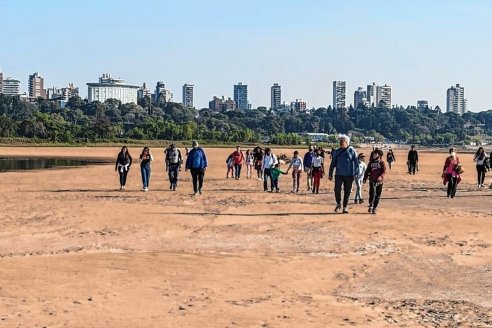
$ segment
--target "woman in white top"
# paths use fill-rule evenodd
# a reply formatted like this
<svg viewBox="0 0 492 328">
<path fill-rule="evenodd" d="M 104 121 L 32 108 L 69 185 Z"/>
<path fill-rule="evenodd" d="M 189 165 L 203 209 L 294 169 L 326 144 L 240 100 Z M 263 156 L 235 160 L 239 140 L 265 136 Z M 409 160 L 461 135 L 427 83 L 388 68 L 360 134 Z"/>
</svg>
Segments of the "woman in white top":
<svg viewBox="0 0 492 328">
<path fill-rule="evenodd" d="M 293 183 L 293 188 L 292 192 L 295 193 L 299 192 L 300 178 L 301 174 L 303 170 L 303 160 L 299 157 L 299 153 L 298 151 L 294 151 L 294 155 L 287 170 L 287 174 L 292 167 L 293 169 L 292 175 Z"/>
<path fill-rule="evenodd" d="M 484 185 L 484 183 L 486 171 L 486 163 L 487 155 L 483 147 L 479 147 L 477 151 L 474 156 L 474 160 L 476 163 L 478 185 L 479 188 L 482 188 Z"/>
<path fill-rule="evenodd" d="M 254 155 L 253 153 L 249 148 L 246 152 L 246 169 L 247 179 L 251 179 L 252 175 L 252 171 L 254 164 Z"/>
<path fill-rule="evenodd" d="M 367 169 L 367 165 L 365 162 L 365 154 L 361 153 L 358 157 L 359 167 L 359 173 L 356 178 L 355 180 L 356 184 L 356 191 L 355 198 L 354 200 L 355 204 L 360 204 L 364 202 L 362 195 L 362 190 L 363 180 L 365 172 Z"/>
<path fill-rule="evenodd" d="M 319 193 L 320 181 L 324 174 L 324 160 L 322 156 L 321 157 L 321 153 L 320 149 L 316 149 L 312 164 L 313 180 L 313 188 L 312 192 L 317 194 Z"/>
</svg>

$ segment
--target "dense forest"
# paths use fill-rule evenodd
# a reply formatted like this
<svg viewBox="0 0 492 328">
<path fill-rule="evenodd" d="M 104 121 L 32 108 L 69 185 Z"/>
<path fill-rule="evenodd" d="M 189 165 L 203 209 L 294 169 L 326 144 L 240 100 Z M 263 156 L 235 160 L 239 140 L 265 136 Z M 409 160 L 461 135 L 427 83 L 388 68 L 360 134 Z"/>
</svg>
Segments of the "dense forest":
<svg viewBox="0 0 492 328">
<path fill-rule="evenodd" d="M 330 107 L 314 109 L 307 112 L 281 112 L 270 111 L 263 107 L 246 111 L 215 112 L 208 109 L 199 110 L 184 107 L 177 103 L 163 103 L 151 104 L 148 98 L 140 100 L 138 104 L 121 104 L 118 100 L 110 99 L 103 103 L 97 102 L 90 103 L 78 97 L 71 98 L 62 109 L 57 102 L 40 98 L 34 102 L 23 101 L 18 97 L 0 95 L 0 138 L 9 138 L 20 137 L 57 142 L 69 143 L 126 140 L 187 140 L 196 139 L 211 142 L 249 142 L 254 143 L 267 140 L 276 144 L 298 144 L 306 140 L 297 133 L 306 132 L 334 134 L 339 133 L 351 133 L 355 140 L 362 141 L 366 137 L 372 137 L 377 141 L 409 142 L 423 144 L 451 144 L 483 141 L 492 135 L 492 110 L 476 113 L 467 113 L 461 116 L 453 113 L 443 113 L 429 109 L 420 111 L 413 107 L 388 109 L 382 108 L 367 108 L 334 110 Z"/>
</svg>

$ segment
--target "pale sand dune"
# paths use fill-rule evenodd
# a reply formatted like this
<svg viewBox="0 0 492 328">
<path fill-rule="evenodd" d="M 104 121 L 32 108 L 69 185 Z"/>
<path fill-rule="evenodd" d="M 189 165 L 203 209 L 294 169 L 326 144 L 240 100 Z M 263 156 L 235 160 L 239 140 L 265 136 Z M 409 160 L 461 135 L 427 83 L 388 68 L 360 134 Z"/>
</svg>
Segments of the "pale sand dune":
<svg viewBox="0 0 492 328">
<path fill-rule="evenodd" d="M 471 153 L 460 155 L 467 171 L 455 199 L 446 199 L 440 176 L 445 154 L 421 152 L 420 172 L 415 176 L 406 175 L 406 152 L 398 151 L 396 165 L 387 175 L 379 213 L 375 216 L 366 213 L 367 205 L 351 205 L 349 216 L 332 213 L 334 207 L 333 184 L 325 178 L 322 182 L 322 194 L 291 194 L 291 176 L 281 176 L 281 194 L 263 193 L 262 182 L 255 180 L 225 180 L 225 159 L 229 149 L 206 149 L 210 163 L 202 196 L 192 198 L 189 174 L 184 172 L 177 192 L 171 192 L 164 172 L 162 150 L 155 149 L 150 192 L 141 193 L 141 179 L 137 161 L 130 172 L 127 192 L 118 192 L 118 178 L 112 165 L 53 170 L 0 173 L 0 327 L 389 327 L 492 327 L 492 214 L 490 189 L 479 190 L 475 185 L 476 175 Z M 116 156 L 119 148 L 0 148 L 0 155 L 42 155 L 111 158 Z M 132 156 L 137 159 L 140 149 L 131 149 Z M 275 150 L 276 154 L 293 152 Z"/>
</svg>

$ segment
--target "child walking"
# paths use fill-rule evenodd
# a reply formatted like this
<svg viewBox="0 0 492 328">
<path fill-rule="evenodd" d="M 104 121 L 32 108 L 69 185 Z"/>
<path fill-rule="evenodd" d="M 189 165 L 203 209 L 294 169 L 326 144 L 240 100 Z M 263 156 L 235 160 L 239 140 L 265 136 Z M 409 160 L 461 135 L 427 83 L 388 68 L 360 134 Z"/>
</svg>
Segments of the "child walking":
<svg viewBox="0 0 492 328">
<path fill-rule="evenodd" d="M 293 187 L 292 192 L 295 193 L 299 192 L 300 181 L 300 177 L 304 167 L 303 166 L 303 160 L 299 157 L 299 153 L 296 149 L 296 151 L 294 151 L 294 155 L 287 170 L 287 174 L 292 167 L 293 169 L 292 175 L 293 183 Z"/>
<path fill-rule="evenodd" d="M 286 174 L 288 173 L 283 171 L 279 168 L 279 164 L 277 163 L 270 171 L 272 184 L 271 189 L 271 193 L 275 189 L 277 193 L 280 191 L 279 186 L 279 178 L 280 174 Z"/>
<path fill-rule="evenodd" d="M 364 184 L 369 178 L 369 204 L 368 213 L 376 214 L 382 192 L 383 187 L 383 183 L 386 170 L 386 163 L 382 159 L 383 155 L 383 151 L 378 149 L 378 150 L 373 151 L 369 164 L 364 176 Z"/>
<path fill-rule="evenodd" d="M 365 162 L 365 157 L 366 157 L 364 153 L 360 153 L 358 157 L 359 167 L 359 172 L 355 180 L 356 186 L 356 192 L 354 202 L 356 204 L 362 204 L 364 201 L 362 194 L 362 186 L 365 173 L 367 169 L 367 166 Z"/>
<path fill-rule="evenodd" d="M 230 154 L 226 160 L 227 169 L 226 178 L 229 178 L 229 173 L 231 174 L 230 178 L 234 178 L 234 167 L 233 158 L 233 154 Z"/>
<path fill-rule="evenodd" d="M 323 177 L 325 173 L 324 164 L 324 160 L 322 156 L 321 155 L 321 150 L 316 148 L 315 152 L 315 156 L 312 161 L 313 186 L 312 193 L 314 193 L 319 194 L 319 190 L 321 178 Z"/>
</svg>

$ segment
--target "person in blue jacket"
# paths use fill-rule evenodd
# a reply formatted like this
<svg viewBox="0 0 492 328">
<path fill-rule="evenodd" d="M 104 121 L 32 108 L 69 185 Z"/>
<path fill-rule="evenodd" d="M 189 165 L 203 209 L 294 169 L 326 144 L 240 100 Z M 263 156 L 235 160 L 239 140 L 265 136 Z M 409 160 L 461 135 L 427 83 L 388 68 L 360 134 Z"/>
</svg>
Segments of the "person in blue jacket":
<svg viewBox="0 0 492 328">
<path fill-rule="evenodd" d="M 335 210 L 337 212 L 342 209 L 342 200 L 341 195 L 342 185 L 344 190 L 343 205 L 343 213 L 348 214 L 348 204 L 353 183 L 356 176 L 358 176 L 359 167 L 357 154 L 354 148 L 350 146 L 350 138 L 346 135 L 339 135 L 339 143 L 340 147 L 332 153 L 332 159 L 329 170 L 329 180 L 333 181 L 333 171 L 336 170 L 335 181 L 335 189 L 334 187 L 336 202 L 337 204 Z"/>
<path fill-rule="evenodd" d="M 193 186 L 194 192 L 193 196 L 197 195 L 197 193 L 202 194 L 202 190 L 205 172 L 207 168 L 208 164 L 206 155 L 203 149 L 199 147 L 198 142 L 193 140 L 192 144 L 192 148 L 189 152 L 186 162 L 185 171 L 190 171 L 192 176 Z"/>
</svg>

